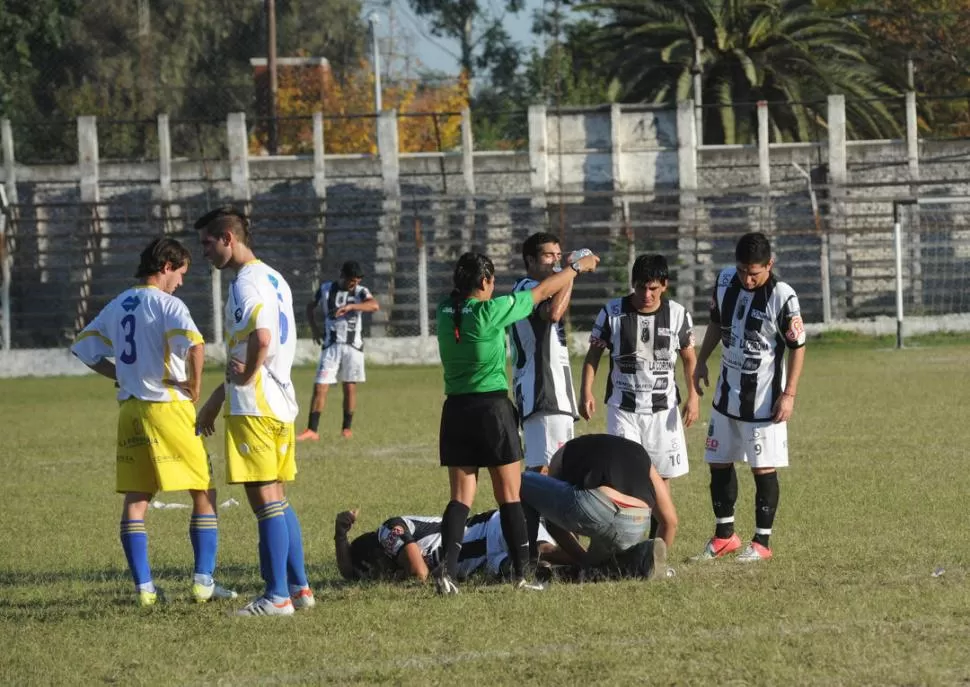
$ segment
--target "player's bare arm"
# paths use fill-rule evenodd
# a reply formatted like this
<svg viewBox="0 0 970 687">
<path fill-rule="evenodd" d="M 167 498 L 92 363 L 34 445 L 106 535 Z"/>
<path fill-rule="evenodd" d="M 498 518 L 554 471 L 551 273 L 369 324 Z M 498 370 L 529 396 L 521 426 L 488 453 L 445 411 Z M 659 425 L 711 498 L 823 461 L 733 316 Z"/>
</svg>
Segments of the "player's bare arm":
<svg viewBox="0 0 970 687">
<path fill-rule="evenodd" d="M 338 569 L 344 579 L 351 581 L 357 579 L 353 566 L 348 535 L 357 519 L 358 509 L 340 512 L 335 518 L 335 532 L 334 536 L 336 557 Z"/>
<path fill-rule="evenodd" d="M 699 418 L 699 401 L 700 397 L 696 388 L 693 382 L 697 364 L 697 360 L 696 353 L 693 346 L 680 349 L 679 354 L 683 365 L 684 377 L 688 381 L 687 386 L 687 397 L 682 410 L 682 417 L 685 429 L 689 427 Z"/>
<path fill-rule="evenodd" d="M 574 282 L 570 282 L 557 293 L 539 309 L 540 317 L 547 321 L 558 323 L 564 317 L 570 302 Z"/>
<path fill-rule="evenodd" d="M 583 363 L 581 379 L 581 392 L 579 412 L 584 419 L 589 421 L 595 412 L 595 402 L 592 389 L 595 376 L 605 347 L 597 341 L 591 341 Z"/>
<path fill-rule="evenodd" d="M 650 471 L 650 477 L 655 493 L 656 502 L 653 507 L 653 513 L 659 524 L 656 536 L 664 541 L 668 548 L 672 547 L 677 531 L 679 523 L 677 514 L 670 494 L 668 485 L 652 465 Z"/>
<path fill-rule="evenodd" d="M 219 384 L 213 391 L 210 396 L 197 413 L 196 430 L 197 434 L 208 437 L 215 433 L 215 422 L 222 408 L 225 398 L 225 384 Z"/>
<path fill-rule="evenodd" d="M 336 318 L 342 317 L 350 312 L 373 313 L 380 309 L 379 303 L 376 298 L 372 297 L 358 303 L 353 303 L 342 306 L 335 311 L 334 316 Z"/>
<path fill-rule="evenodd" d="M 423 582 L 427 580 L 429 574 L 429 570 L 424 560 L 419 547 L 416 543 L 412 542 L 404 545 L 397 557 L 398 563 L 403 569 L 407 571 L 408 575 L 416 578 Z"/>
<path fill-rule="evenodd" d="M 311 302 L 307 304 L 305 311 L 307 319 L 310 326 L 313 340 L 317 344 L 321 344 L 323 339 L 323 335 L 317 322 L 315 317 L 317 306 L 317 302 Z"/>
<path fill-rule="evenodd" d="M 534 305 L 540 304 L 567 286 L 571 285 L 578 273 L 574 268 L 570 267 L 543 279 L 537 286 L 530 290 Z M 580 272 L 594 272 L 600 260 L 597 255 L 588 255 L 575 263 L 578 267 Z"/>
<path fill-rule="evenodd" d="M 777 423 L 786 421 L 792 417 L 799 379 L 804 365 L 805 347 L 801 347 L 789 350 L 788 359 L 788 373 L 785 389 L 776 401 L 772 413 L 772 420 Z"/>
<path fill-rule="evenodd" d="M 227 365 L 229 381 L 239 386 L 247 386 L 252 383 L 257 372 L 266 360 L 271 342 L 271 332 L 267 329 L 258 329 L 250 333 L 247 342 L 246 360 L 244 362 L 234 359 L 230 360 Z"/>
<path fill-rule="evenodd" d="M 696 366 L 692 379 L 694 388 L 700 397 L 704 395 L 704 388 L 710 386 L 709 375 L 707 364 L 708 359 L 720 342 L 720 327 L 715 323 L 711 321 L 706 328 L 704 339 L 703 339 L 700 352 L 697 357 Z M 701 384 L 702 380 L 704 384 L 702 388 Z"/>
<path fill-rule="evenodd" d="M 102 358 L 95 363 L 87 365 L 91 370 L 113 381 L 117 381 L 115 364 L 110 360 L 106 358 Z"/>
<path fill-rule="evenodd" d="M 556 564 L 573 564 L 581 566 L 586 565 L 586 551 L 575 535 L 550 520 L 546 520 L 545 524 L 548 532 L 558 544 L 558 555 L 554 555 L 547 552 L 543 556 L 540 543 L 540 556 L 551 563 Z"/>
</svg>

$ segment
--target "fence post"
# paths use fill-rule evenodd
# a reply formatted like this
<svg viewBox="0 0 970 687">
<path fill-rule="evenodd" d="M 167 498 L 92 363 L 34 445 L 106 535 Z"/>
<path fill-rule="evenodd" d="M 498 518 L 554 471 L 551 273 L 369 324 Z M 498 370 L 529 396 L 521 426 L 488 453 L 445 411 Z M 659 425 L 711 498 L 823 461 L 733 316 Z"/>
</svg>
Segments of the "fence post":
<svg viewBox="0 0 970 687">
<path fill-rule="evenodd" d="M 844 186 L 847 182 L 847 162 L 845 100 L 844 95 L 829 95 L 827 104 L 828 120 L 828 150 L 830 197 L 830 228 L 835 228 L 844 223 L 847 210 L 844 201 Z M 836 288 L 830 290 L 836 294 L 832 304 L 834 318 L 839 319 L 846 315 L 851 296 L 847 293 L 848 283 L 846 278 L 848 267 L 847 239 L 845 234 L 833 231 L 829 237 L 830 279 L 834 278 Z"/>
<path fill-rule="evenodd" d="M 529 152 L 530 170 L 531 206 L 536 209 L 545 209 L 547 205 L 548 175 L 548 146 L 547 111 L 545 106 L 535 105 L 529 107 L 528 116 Z"/>
<path fill-rule="evenodd" d="M 910 90 L 906 95 L 906 129 L 908 168 L 911 185 L 910 190 L 911 197 L 918 199 L 920 192 L 919 182 L 920 178 L 918 128 L 916 93 Z M 912 296 L 914 304 L 922 305 L 923 298 L 921 237 L 920 222 L 921 213 L 920 207 L 917 203 L 909 214 L 907 227 L 908 241 L 911 258 L 910 263 Z"/>
<path fill-rule="evenodd" d="M 318 283 L 323 279 L 322 264 L 326 249 L 326 199 L 327 191 L 326 178 L 324 121 L 322 112 L 313 112 L 313 180 L 317 217 L 317 227 L 315 247 L 314 280 Z"/>
<path fill-rule="evenodd" d="M 623 176 L 622 155 L 622 110 L 620 104 L 614 103 L 610 109 L 611 155 L 611 171 L 613 191 L 612 198 L 615 215 L 619 215 L 621 231 L 627 234 L 626 238 L 635 244 L 635 237 L 630 226 L 629 200 L 626 195 L 626 184 Z M 611 242 L 616 240 L 616 230 L 611 227 Z"/>
<path fill-rule="evenodd" d="M 0 120 L 0 147 L 2 151 L 5 176 L 5 184 L 0 189 L 0 270 L 2 270 L 2 280 L 0 296 L 2 300 L 2 323 L 2 341 L 4 350 L 10 350 L 12 338 L 10 291 L 10 284 L 12 260 L 7 249 L 7 217 L 13 217 L 14 209 L 10 206 L 18 204 L 16 181 L 16 168 L 14 150 L 14 142 L 11 123 L 7 117 Z"/>
<path fill-rule="evenodd" d="M 178 231 L 179 226 L 175 215 L 180 214 L 172 205 L 173 196 L 172 189 L 172 156 L 169 115 L 160 113 L 157 117 L 158 151 L 159 155 L 159 199 L 161 203 L 161 211 L 164 233 L 172 233 Z"/>
<path fill-rule="evenodd" d="M 476 222 L 476 184 L 474 170 L 474 144 L 471 111 L 467 107 L 462 110 L 461 117 L 462 163 L 462 171 L 466 194 L 464 203 L 465 207 L 464 223 L 461 232 L 461 253 L 468 252 L 472 244 Z"/>
<path fill-rule="evenodd" d="M 757 105 L 758 137 L 759 181 L 761 188 L 761 205 L 760 230 L 770 235 L 773 233 L 771 197 L 770 148 L 769 115 L 767 101 L 758 101 Z"/>
<path fill-rule="evenodd" d="M 398 123 L 396 110 L 385 110 L 378 116 L 378 147 L 380 159 L 383 190 L 383 210 L 376 251 L 375 272 L 376 291 L 378 299 L 384 298 L 381 309 L 373 315 L 371 332 L 373 337 L 387 336 L 395 297 L 395 286 L 394 271 L 396 259 L 398 234 L 401 224 L 400 216 L 401 210 L 399 145 Z"/>
<path fill-rule="evenodd" d="M 894 223 L 893 237 L 894 245 L 895 273 L 896 328 L 896 345 L 897 349 L 903 348 L 903 289 L 901 220 L 900 203 L 897 201 L 893 203 Z"/>
<path fill-rule="evenodd" d="M 251 212 L 251 192 L 249 180 L 248 145 L 248 136 L 245 113 L 234 112 L 227 115 L 227 148 L 229 157 L 231 189 L 234 201 L 242 204 L 241 211 L 248 216 Z M 223 323 L 223 301 L 221 279 L 221 272 L 213 267 L 210 271 L 211 283 L 211 300 L 214 343 L 221 344 L 224 338 Z"/>
<path fill-rule="evenodd" d="M 87 233 L 82 259 L 84 267 L 82 272 L 75 318 L 75 328 L 78 332 L 86 325 L 90 302 L 91 288 L 94 272 L 94 266 L 97 261 L 97 254 L 102 248 L 100 215 L 98 206 L 99 198 L 99 159 L 97 121 L 95 116 L 78 116 L 77 121 L 77 134 L 79 153 L 80 198 L 82 203 L 89 205 L 89 215 L 85 226 Z M 46 281 L 45 271 L 41 272 L 41 280 Z M 38 235 L 39 253 L 41 240 Z M 44 243 L 46 248 L 46 237 Z"/>
<path fill-rule="evenodd" d="M 429 319 L 427 246 L 423 237 L 420 217 L 416 217 L 414 225 L 414 236 L 417 248 L 418 294 L 419 333 L 423 340 L 430 336 Z"/>
<path fill-rule="evenodd" d="M 687 253 L 693 256 L 693 263 L 699 266 L 702 261 L 710 262 L 710 255 L 700 255 L 702 246 L 698 239 L 697 196 L 698 177 L 697 172 L 697 139 L 696 120 L 693 101 L 685 100 L 677 103 L 677 140 L 679 195 L 680 208 L 678 250 L 681 254 Z M 677 295 L 679 300 L 687 304 L 688 310 L 695 311 L 695 299 L 698 284 L 708 281 L 705 270 L 695 269 L 690 279 L 678 278 Z"/>
</svg>

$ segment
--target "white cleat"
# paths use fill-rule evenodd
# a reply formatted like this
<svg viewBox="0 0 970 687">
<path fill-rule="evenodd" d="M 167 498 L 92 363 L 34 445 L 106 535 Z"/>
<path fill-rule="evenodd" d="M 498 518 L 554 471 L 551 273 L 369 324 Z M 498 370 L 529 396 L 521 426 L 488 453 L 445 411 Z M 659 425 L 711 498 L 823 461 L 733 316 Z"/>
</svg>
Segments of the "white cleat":
<svg viewBox="0 0 970 687">
<path fill-rule="evenodd" d="M 292 616 L 295 612 L 294 607 L 290 597 L 278 602 L 274 602 L 265 596 L 260 596 L 235 613 L 239 616 Z"/>
<path fill-rule="evenodd" d="M 238 597 L 237 592 L 223 587 L 214 582 L 209 586 L 197 583 L 193 584 L 192 589 L 192 594 L 196 603 L 205 603 L 211 600 L 223 600 L 234 599 Z"/>
<path fill-rule="evenodd" d="M 291 593 L 291 599 L 293 606 L 296 610 L 300 610 L 313 608 L 316 604 L 315 598 L 312 591 L 309 587 L 305 587 L 294 593 Z"/>
</svg>

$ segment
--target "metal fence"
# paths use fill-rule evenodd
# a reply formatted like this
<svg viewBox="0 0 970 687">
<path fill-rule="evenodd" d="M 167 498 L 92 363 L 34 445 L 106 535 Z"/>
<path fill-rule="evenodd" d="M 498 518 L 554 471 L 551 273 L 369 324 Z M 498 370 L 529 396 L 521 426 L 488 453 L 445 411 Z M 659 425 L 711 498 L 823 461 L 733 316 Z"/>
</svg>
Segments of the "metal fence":
<svg viewBox="0 0 970 687">
<path fill-rule="evenodd" d="M 761 230 L 773 238 L 778 275 L 798 291 L 807 322 L 897 314 L 896 293 L 900 291 L 906 312 L 927 315 L 970 312 L 970 198 L 951 198 L 937 203 L 907 204 L 892 196 L 833 201 L 820 188 L 817 221 L 805 190 L 698 193 L 689 199 L 658 192 L 649 196 L 591 192 L 546 196 L 544 204 L 532 196 L 421 196 L 389 198 L 380 193 L 329 194 L 325 201 L 306 196 L 260 197 L 250 205 L 256 254 L 282 272 L 294 291 L 298 318 L 321 280 L 335 278 L 343 261 L 354 258 L 364 266 L 366 283 L 381 301 L 382 310 L 369 318 L 368 336 L 434 335 L 433 306 L 450 291 L 453 263 L 464 250 L 485 251 L 495 262 L 500 292 L 510 288 L 523 269 L 519 246 L 529 234 L 544 229 L 560 236 L 565 250 L 588 246 L 603 258 L 598 272 L 576 281 L 569 317 L 573 328 L 587 330 L 600 307 L 609 299 L 628 290 L 629 270 L 636 255 L 647 252 L 665 253 L 673 269 L 669 295 L 691 309 L 697 322 L 706 322 L 710 291 L 717 269 L 733 264 L 734 243 L 744 231 Z M 132 283 L 139 252 L 149 240 L 165 233 L 185 240 L 194 260 L 179 296 L 186 301 L 208 341 L 221 336 L 221 277 L 204 263 L 191 223 L 221 199 L 214 198 L 166 203 L 126 199 L 113 202 L 25 204 L 6 207 L 0 254 L 3 264 L 3 330 L 13 348 L 64 346 L 115 295 Z M 894 226 L 900 224 L 901 272 L 896 269 Z M 307 323 L 299 321 L 300 336 L 309 336 Z"/>
</svg>

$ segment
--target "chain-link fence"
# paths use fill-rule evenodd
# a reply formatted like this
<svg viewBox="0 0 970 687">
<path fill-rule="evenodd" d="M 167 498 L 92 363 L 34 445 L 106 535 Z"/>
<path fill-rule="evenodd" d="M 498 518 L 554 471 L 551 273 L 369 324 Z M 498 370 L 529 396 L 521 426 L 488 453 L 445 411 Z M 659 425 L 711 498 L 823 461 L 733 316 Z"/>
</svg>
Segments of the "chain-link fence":
<svg viewBox="0 0 970 687">
<path fill-rule="evenodd" d="M 333 195 L 322 201 L 296 191 L 285 198 L 260 196 L 251 203 L 255 252 L 284 275 L 294 292 L 298 319 L 321 279 L 335 279 L 344 260 L 358 260 L 366 273 L 365 283 L 381 301 L 381 311 L 367 318 L 366 336 L 434 335 L 434 305 L 450 292 L 453 263 L 466 250 L 485 252 L 494 260 L 500 292 L 509 289 L 524 270 L 519 248 L 527 236 L 542 229 L 561 236 L 565 251 L 587 246 L 603 258 L 598 271 L 576 282 L 569 316 L 575 329 L 587 329 L 604 301 L 628 291 L 630 266 L 638 253 L 656 252 L 666 255 L 672 267 L 670 295 L 694 311 L 697 322 L 705 322 L 710 289 L 718 269 L 733 264 L 733 247 L 740 233 L 764 230 L 773 239 L 779 277 L 792 284 L 801 298 L 806 321 L 822 321 L 826 305 L 836 319 L 895 314 L 894 198 L 830 202 L 823 187 L 818 225 L 807 193 L 799 190 L 767 196 L 700 192 L 687 204 L 674 191 L 650 196 L 598 192 L 548 197 L 544 206 L 530 196 L 434 196 L 386 199 L 380 192 Z M 101 307 L 131 283 L 139 252 L 150 239 L 165 233 L 184 239 L 193 254 L 193 265 L 178 295 L 186 301 L 208 340 L 214 339 L 222 309 L 212 282 L 223 279 L 203 262 L 191 222 L 212 206 L 204 197 L 172 204 L 127 198 L 94 204 L 68 202 L 9 206 L 3 245 L 10 273 L 5 288 L 12 347 L 64 347 Z M 905 307 L 914 314 L 933 315 L 970 311 L 970 227 L 965 220 L 970 198 L 957 198 L 946 204 L 902 206 Z M 307 323 L 299 321 L 301 336 L 308 336 Z"/>
</svg>

